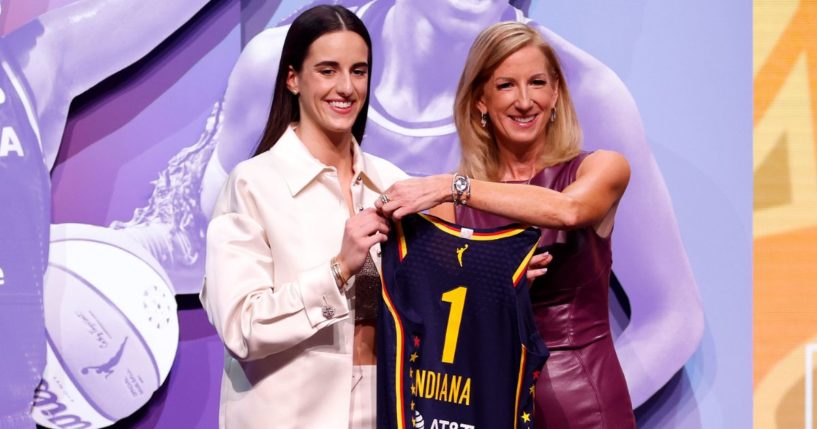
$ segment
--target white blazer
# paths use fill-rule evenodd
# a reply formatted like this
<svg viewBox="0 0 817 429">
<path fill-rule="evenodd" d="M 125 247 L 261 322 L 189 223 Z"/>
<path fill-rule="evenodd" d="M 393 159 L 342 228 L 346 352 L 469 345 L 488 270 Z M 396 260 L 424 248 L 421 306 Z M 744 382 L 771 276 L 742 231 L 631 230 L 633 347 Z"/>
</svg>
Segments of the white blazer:
<svg viewBox="0 0 817 429">
<path fill-rule="evenodd" d="M 342 196 L 335 168 L 326 166 L 314 158 L 292 130 L 288 130 L 269 151 L 239 164 L 231 174 L 217 201 L 207 234 L 206 281 L 200 296 L 203 306 L 226 348 L 220 403 L 220 428 L 296 428 L 347 429 L 349 420 L 354 322 L 351 289 L 345 294 L 338 289 L 331 273 L 329 260 L 340 251 L 344 225 L 349 215 Z M 394 182 L 408 176 L 388 161 L 364 153 L 353 143 L 355 180 L 351 188 L 356 210 L 371 207 L 378 196 Z M 372 258 L 380 269 L 378 249 L 372 248 Z"/>
</svg>

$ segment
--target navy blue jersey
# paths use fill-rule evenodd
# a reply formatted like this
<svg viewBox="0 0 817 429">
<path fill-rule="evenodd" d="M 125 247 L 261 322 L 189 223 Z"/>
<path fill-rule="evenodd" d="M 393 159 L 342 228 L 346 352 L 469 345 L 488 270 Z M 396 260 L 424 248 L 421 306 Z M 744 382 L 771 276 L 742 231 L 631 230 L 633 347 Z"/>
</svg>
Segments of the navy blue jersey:
<svg viewBox="0 0 817 429">
<path fill-rule="evenodd" d="M 378 383 L 378 428 L 467 429 L 532 428 L 534 382 L 547 356 L 547 350 L 534 325 L 526 278 L 526 269 L 540 235 L 536 229 L 515 226 L 486 230 L 474 230 L 460 227 L 427 215 L 411 215 L 396 223 L 383 247 L 382 271 L 383 275 L 382 304 L 377 327 Z"/>
</svg>

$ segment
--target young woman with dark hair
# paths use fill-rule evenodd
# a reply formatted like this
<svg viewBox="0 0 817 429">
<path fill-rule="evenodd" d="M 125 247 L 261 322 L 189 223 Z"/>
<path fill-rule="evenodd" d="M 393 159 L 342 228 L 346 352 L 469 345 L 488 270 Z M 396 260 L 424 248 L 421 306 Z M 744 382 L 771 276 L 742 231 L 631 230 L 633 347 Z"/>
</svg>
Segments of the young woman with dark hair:
<svg viewBox="0 0 817 429">
<path fill-rule="evenodd" d="M 390 163 L 362 152 L 359 147 L 366 121 L 371 63 L 371 42 L 365 26 L 354 14 L 339 6 L 319 6 L 306 11 L 293 22 L 286 37 L 278 71 L 271 110 L 262 142 L 256 156 L 237 165 L 219 196 L 207 234 L 206 279 L 200 298 L 226 349 L 219 426 L 245 428 L 375 428 L 374 324 L 379 286 L 379 243 L 385 241 L 389 224 L 371 206 L 381 192 L 406 175 Z"/>
</svg>

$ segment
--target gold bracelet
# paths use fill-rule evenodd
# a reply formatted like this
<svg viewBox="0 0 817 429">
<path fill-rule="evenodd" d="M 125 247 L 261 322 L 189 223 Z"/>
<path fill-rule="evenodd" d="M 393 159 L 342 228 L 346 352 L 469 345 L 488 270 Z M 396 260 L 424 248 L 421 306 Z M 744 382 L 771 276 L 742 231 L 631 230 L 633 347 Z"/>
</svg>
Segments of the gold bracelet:
<svg viewBox="0 0 817 429">
<path fill-rule="evenodd" d="M 337 260 L 336 257 L 332 257 L 330 261 L 330 266 L 332 273 L 334 279 L 338 288 L 342 289 L 346 286 L 348 279 L 343 279 L 341 271 L 340 264 Z"/>
</svg>

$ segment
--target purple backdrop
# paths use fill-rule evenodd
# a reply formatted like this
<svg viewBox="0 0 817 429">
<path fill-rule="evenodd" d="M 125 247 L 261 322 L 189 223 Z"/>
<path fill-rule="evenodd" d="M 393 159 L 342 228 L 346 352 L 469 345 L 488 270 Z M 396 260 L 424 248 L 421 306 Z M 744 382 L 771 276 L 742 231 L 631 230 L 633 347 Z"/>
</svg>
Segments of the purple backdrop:
<svg viewBox="0 0 817 429">
<path fill-rule="evenodd" d="M 9 156 L 0 158 L 8 183 L 29 183 L 34 189 L 16 187 L 8 197 L 31 202 L 19 211 L 3 213 L 3 222 L 16 228 L 3 232 L 4 247 L 26 249 L 12 260 L 30 268 L 18 287 L 31 297 L 34 308 L 18 305 L 0 293 L 0 305 L 12 304 L 19 317 L 41 327 L 41 279 L 48 240 L 44 214 L 48 213 L 46 169 L 51 168 L 52 223 L 80 223 L 106 227 L 111 236 L 135 241 L 161 266 L 179 300 L 179 344 L 173 370 L 149 404 L 120 424 L 138 427 L 216 427 L 223 348 L 194 296 L 202 282 L 204 232 L 210 208 L 227 171 L 253 151 L 265 121 L 288 15 L 308 2 L 216 0 L 200 9 L 206 0 L 187 0 L 167 11 L 160 23 L 130 19 L 116 55 L 108 53 L 106 43 L 91 43 L 101 30 L 90 31 L 65 51 L 48 50 L 49 35 L 65 31 L 59 24 L 87 11 L 80 6 L 98 8 L 99 18 L 83 23 L 91 29 L 124 23 L 116 13 L 135 14 L 120 0 L 82 2 L 40 0 L 24 11 L 4 4 L 0 17 L 8 59 L 25 89 L 16 99 L 30 99 L 35 118 L 27 120 L 23 100 L 10 111 L 29 165 L 5 167 Z M 615 270 L 620 286 L 612 312 L 618 335 L 616 345 L 635 404 L 643 427 L 665 427 L 683 421 L 686 428 L 706 426 L 699 415 L 695 377 L 681 369 L 697 349 L 704 331 L 703 307 L 665 182 L 646 135 L 636 101 L 615 71 L 581 49 L 582 38 L 606 39 L 589 25 L 568 37 L 542 25 L 553 20 L 548 2 L 520 2 L 521 11 L 500 0 L 483 4 L 341 0 L 361 15 L 372 33 L 375 50 L 370 116 L 364 149 L 390 159 L 409 172 L 423 174 L 454 170 L 458 154 L 451 112 L 454 91 L 468 47 L 478 31 L 497 20 L 519 20 L 531 23 L 558 49 L 585 133 L 585 147 L 612 149 L 626 154 L 634 175 L 619 212 L 614 240 Z M 44 361 L 44 348 L 34 333 L 12 347 L 38 351 L 8 364 L 33 368 L 17 385 L 30 387 Z M 81 75 L 49 77 L 27 65 L 40 58 L 58 64 L 74 52 L 97 67 L 60 68 Z M 645 18 L 639 10 L 619 11 L 637 22 Z M 389 10 L 397 11 L 394 26 L 383 23 Z M 40 240 L 9 241 L 15 232 Z M 12 279 L 7 262 L 0 261 L 7 279 Z M 132 41 L 148 33 L 155 35 L 149 40 Z M 12 86 L 5 84 L 3 92 L 12 95 Z M 418 50 L 416 40 L 430 41 Z M 693 58 L 691 49 L 680 54 Z"/>
</svg>

